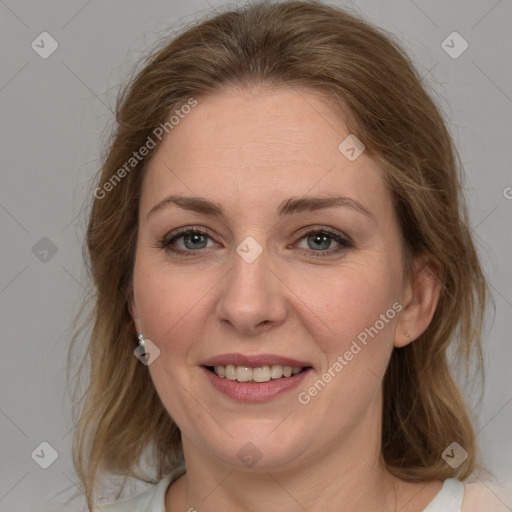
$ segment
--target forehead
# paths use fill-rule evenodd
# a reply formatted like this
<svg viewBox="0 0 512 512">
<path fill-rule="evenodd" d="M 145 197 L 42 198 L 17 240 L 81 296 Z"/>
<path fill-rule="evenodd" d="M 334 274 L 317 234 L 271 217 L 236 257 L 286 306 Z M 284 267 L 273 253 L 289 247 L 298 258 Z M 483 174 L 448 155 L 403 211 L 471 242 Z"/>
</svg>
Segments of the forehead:
<svg viewBox="0 0 512 512">
<path fill-rule="evenodd" d="M 234 201 L 257 207 L 267 200 L 312 194 L 317 195 L 337 193 L 349 195 L 363 202 L 367 196 L 378 206 L 388 199 L 381 171 L 369 156 L 364 153 L 351 162 L 338 146 L 350 135 L 340 112 L 326 97 L 308 89 L 286 88 L 271 90 L 261 88 L 248 90 L 233 89 L 198 99 L 195 107 L 179 121 L 165 138 L 147 167 L 141 207 L 147 210 L 156 201 L 171 193 L 211 197 L 223 203 Z"/>
</svg>

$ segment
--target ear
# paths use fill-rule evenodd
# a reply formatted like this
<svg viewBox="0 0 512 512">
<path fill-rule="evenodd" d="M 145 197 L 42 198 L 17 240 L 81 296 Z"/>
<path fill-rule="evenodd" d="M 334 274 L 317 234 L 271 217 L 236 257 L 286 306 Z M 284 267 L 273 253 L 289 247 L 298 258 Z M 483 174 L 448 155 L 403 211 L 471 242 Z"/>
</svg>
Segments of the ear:
<svg viewBox="0 0 512 512">
<path fill-rule="evenodd" d="M 421 257 L 416 260 L 414 264 L 413 275 L 410 276 L 405 285 L 402 303 L 404 307 L 400 314 L 394 341 L 394 346 L 398 348 L 404 347 L 419 337 L 428 327 L 434 315 L 438 302 L 441 290 L 441 283 L 437 275 L 440 266 L 430 257 Z"/>
<path fill-rule="evenodd" d="M 135 303 L 135 300 L 133 296 L 132 297 L 129 306 L 129 310 L 132 317 L 133 318 L 136 331 L 137 334 L 142 333 L 141 323 L 138 314 L 138 309 Z"/>
</svg>

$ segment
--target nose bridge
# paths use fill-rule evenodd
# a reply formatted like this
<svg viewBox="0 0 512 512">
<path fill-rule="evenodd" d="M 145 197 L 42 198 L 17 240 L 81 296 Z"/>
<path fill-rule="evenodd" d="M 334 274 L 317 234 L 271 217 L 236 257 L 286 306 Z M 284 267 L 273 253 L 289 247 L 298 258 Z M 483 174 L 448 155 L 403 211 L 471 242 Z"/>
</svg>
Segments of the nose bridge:
<svg viewBox="0 0 512 512">
<path fill-rule="evenodd" d="M 278 324 L 284 320 L 286 310 L 282 291 L 270 268 L 269 253 L 253 237 L 247 237 L 236 248 L 230 256 L 232 268 L 226 277 L 218 303 L 217 312 L 219 320 L 230 323 L 239 330 L 245 332 L 253 332 L 261 325 Z"/>
</svg>

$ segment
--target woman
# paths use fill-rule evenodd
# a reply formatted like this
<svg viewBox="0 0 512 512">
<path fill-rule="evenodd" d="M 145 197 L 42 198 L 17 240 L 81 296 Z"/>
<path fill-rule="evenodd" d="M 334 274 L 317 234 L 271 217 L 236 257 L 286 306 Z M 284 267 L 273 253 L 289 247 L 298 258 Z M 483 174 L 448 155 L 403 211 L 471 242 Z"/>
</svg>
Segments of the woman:
<svg viewBox="0 0 512 512">
<path fill-rule="evenodd" d="M 454 343 L 462 364 L 481 360 L 480 333 L 487 288 L 469 230 L 456 153 L 442 118 L 405 53 L 388 36 L 349 13 L 312 1 L 256 4 L 211 17 L 159 48 L 125 90 L 118 104 L 116 130 L 96 188 L 87 235 L 91 272 L 97 292 L 90 348 L 90 383 L 75 437 L 75 462 L 91 510 L 114 511 L 339 510 L 455 512 L 468 507 L 463 481 L 477 468 L 477 449 L 468 409 L 449 371 L 446 349 Z M 127 502 L 98 507 L 95 492 L 101 471 L 159 484 Z"/>
</svg>

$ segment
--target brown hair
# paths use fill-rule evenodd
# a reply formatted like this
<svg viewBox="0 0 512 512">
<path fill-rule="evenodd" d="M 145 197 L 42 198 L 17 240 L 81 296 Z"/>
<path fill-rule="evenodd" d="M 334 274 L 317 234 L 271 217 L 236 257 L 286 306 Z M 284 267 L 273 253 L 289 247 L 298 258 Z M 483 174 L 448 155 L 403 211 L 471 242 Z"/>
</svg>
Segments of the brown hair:
<svg viewBox="0 0 512 512">
<path fill-rule="evenodd" d="M 253 4 L 216 15 L 189 28 L 173 40 L 162 43 L 120 94 L 116 114 L 116 125 L 97 187 L 102 188 L 122 168 L 157 126 L 168 121 L 169 114 L 192 98 L 198 99 L 233 85 L 297 86 L 324 92 L 333 105 L 345 112 L 348 130 L 365 143 L 367 153 L 383 168 L 390 189 L 408 263 L 416 256 L 429 254 L 437 261 L 442 292 L 435 315 L 427 330 L 415 342 L 394 351 L 383 383 L 382 457 L 388 469 L 400 478 L 417 481 L 469 476 L 476 464 L 476 441 L 468 411 L 447 363 L 447 347 L 453 342 L 467 373 L 472 356 L 481 370 L 481 333 L 487 287 L 473 244 L 461 184 L 461 165 L 441 115 L 408 57 L 391 37 L 354 14 L 317 2 L 291 1 Z M 170 472 L 182 457 L 180 432 L 161 403 L 146 367 L 133 356 L 136 335 L 128 307 L 132 291 L 132 272 L 137 236 L 138 205 L 145 163 L 144 159 L 111 188 L 105 198 L 94 197 L 87 232 L 88 262 L 95 290 L 92 331 L 87 351 L 90 367 L 89 380 L 74 438 L 74 463 L 85 490 L 90 509 L 99 470 L 154 482 L 140 466 L 145 454 L 158 480 Z M 467 460 L 454 470 L 441 457 L 443 450 L 455 440 L 469 453 Z"/>
</svg>

